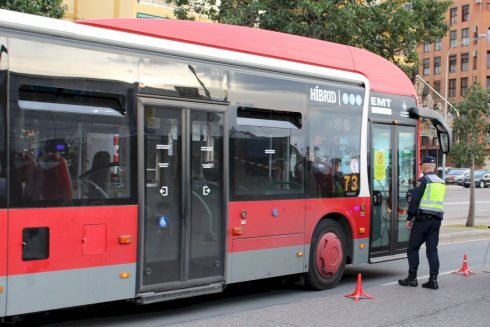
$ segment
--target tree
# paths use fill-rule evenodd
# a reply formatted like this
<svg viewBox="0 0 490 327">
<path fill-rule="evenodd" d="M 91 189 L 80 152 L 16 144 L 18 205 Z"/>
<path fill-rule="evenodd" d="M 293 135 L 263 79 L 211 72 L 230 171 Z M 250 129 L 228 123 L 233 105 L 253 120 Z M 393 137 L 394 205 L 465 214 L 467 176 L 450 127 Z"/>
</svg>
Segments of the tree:
<svg viewBox="0 0 490 327">
<path fill-rule="evenodd" d="M 66 4 L 63 4 L 63 0 L 0 0 L 0 8 L 15 11 L 50 17 L 55 18 L 62 18 L 67 8 Z"/>
<path fill-rule="evenodd" d="M 490 113 L 488 105 L 490 101 L 490 91 L 482 88 L 479 83 L 475 83 L 470 88 L 466 96 L 463 101 L 456 105 L 456 107 L 460 113 L 460 116 L 454 120 L 453 131 L 455 142 L 453 151 L 451 153 L 451 157 L 455 159 L 455 162 L 464 162 L 469 164 L 471 168 L 470 191 L 470 202 L 468 216 L 466 226 L 474 226 L 474 219 L 475 200 L 474 191 L 475 187 L 474 176 L 475 165 L 480 165 L 484 162 L 485 156 L 484 150 L 486 145 L 485 138 L 490 129 L 490 125 L 487 118 Z"/>
<path fill-rule="evenodd" d="M 298 35 L 355 46 L 369 50 L 393 62 L 407 72 L 412 78 L 418 69 L 418 58 L 417 45 L 424 42 L 431 42 L 447 34 L 448 27 L 445 21 L 445 13 L 452 1 L 428 0 L 413 0 L 409 3 L 405 0 L 389 0 L 383 1 L 367 0 L 363 1 L 351 0 L 332 0 L 328 1 L 308 0 L 221 0 L 218 7 L 215 0 L 166 0 L 177 5 L 176 15 L 181 19 L 191 19 L 190 11 L 206 14 L 213 20 L 223 23 L 254 27 Z M 404 53 L 403 59 L 398 54 Z"/>
</svg>

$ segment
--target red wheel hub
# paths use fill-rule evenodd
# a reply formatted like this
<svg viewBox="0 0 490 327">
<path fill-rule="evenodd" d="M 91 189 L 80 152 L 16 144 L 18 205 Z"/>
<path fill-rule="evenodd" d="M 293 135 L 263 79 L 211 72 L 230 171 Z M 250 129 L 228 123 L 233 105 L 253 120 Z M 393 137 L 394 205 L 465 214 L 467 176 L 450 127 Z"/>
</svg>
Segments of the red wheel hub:
<svg viewBox="0 0 490 327">
<path fill-rule="evenodd" d="M 318 272 L 325 278 L 329 278 L 333 276 L 338 270 L 341 264 L 342 259 L 343 255 L 342 251 L 341 242 L 337 235 L 331 232 L 323 234 L 319 241 L 316 250 L 316 263 Z"/>
</svg>

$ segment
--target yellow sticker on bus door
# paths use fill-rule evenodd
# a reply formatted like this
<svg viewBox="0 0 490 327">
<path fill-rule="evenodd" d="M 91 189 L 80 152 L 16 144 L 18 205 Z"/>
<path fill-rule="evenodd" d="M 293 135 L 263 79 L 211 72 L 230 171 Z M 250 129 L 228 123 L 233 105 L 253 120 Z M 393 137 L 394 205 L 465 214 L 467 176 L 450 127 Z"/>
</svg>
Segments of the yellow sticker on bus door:
<svg viewBox="0 0 490 327">
<path fill-rule="evenodd" d="M 374 157 L 374 174 L 375 180 L 383 181 L 386 179 L 385 152 L 382 150 L 375 150 Z"/>
</svg>

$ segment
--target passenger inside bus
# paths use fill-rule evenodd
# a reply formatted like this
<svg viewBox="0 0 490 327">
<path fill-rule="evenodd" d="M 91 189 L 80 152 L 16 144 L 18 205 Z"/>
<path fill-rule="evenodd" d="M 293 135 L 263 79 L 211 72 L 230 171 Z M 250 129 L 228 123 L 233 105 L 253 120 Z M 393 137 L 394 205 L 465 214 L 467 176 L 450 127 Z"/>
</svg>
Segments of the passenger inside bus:
<svg viewBox="0 0 490 327">
<path fill-rule="evenodd" d="M 45 151 L 39 158 L 38 163 L 41 174 L 41 184 L 42 198 L 45 200 L 50 200 L 60 202 L 68 202 L 72 200 L 72 185 L 67 163 L 65 159 L 58 152 L 66 149 L 66 144 L 56 139 L 51 139 L 47 141 L 46 140 Z"/>
<path fill-rule="evenodd" d="M 110 180 L 111 168 L 111 155 L 106 151 L 98 151 L 93 158 L 91 171 L 92 171 L 89 177 L 90 183 L 88 189 L 88 195 L 90 199 L 95 198 L 102 198 L 107 197 L 107 194 Z"/>
<path fill-rule="evenodd" d="M 341 164 L 342 160 L 340 156 L 341 154 L 338 137 L 334 137 L 330 140 L 325 140 L 325 138 L 316 134 L 312 139 L 309 166 L 310 176 L 309 180 L 310 186 L 310 193 L 315 197 L 327 197 L 342 196 L 344 195 L 344 191 L 342 187 L 342 179 Z"/>
<path fill-rule="evenodd" d="M 15 179 L 13 184 L 14 188 L 14 193 L 20 196 L 27 202 L 40 199 L 41 196 L 40 179 L 39 171 L 37 163 L 34 157 L 30 152 L 26 151 L 27 152 L 18 153 L 15 157 L 14 168 L 15 166 Z"/>
</svg>

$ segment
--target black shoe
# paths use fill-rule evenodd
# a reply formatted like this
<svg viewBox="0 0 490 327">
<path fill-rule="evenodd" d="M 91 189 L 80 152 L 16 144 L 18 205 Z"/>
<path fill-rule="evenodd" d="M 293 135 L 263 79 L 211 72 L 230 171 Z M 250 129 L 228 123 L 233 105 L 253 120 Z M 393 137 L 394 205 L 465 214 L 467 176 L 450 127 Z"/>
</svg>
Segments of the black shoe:
<svg viewBox="0 0 490 327">
<path fill-rule="evenodd" d="M 404 286 L 418 287 L 418 283 L 416 278 L 411 278 L 410 276 L 406 278 L 398 280 L 399 285 Z"/>
<path fill-rule="evenodd" d="M 438 283 L 436 279 L 429 279 L 429 281 L 425 283 L 422 284 L 422 287 L 425 288 L 434 289 L 434 290 L 438 289 Z"/>
</svg>

